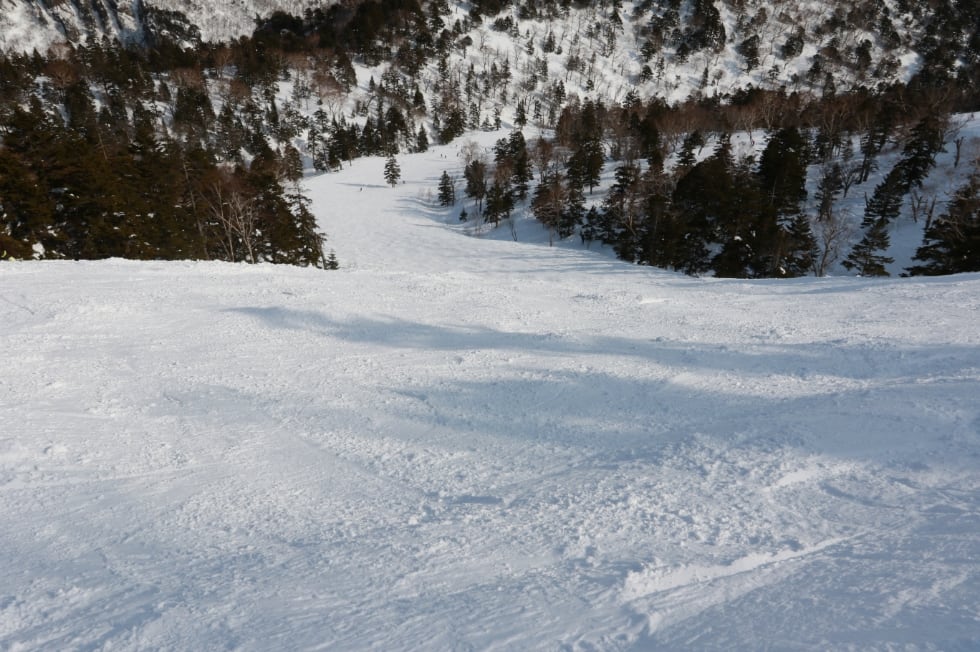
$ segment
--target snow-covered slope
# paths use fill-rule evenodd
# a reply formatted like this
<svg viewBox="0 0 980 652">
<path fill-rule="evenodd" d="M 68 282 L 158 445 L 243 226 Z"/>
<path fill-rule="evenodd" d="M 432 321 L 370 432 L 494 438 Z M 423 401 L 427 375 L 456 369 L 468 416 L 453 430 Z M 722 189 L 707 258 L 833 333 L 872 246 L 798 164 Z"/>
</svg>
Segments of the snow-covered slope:
<svg viewBox="0 0 980 652">
<path fill-rule="evenodd" d="M 521 96 L 546 103 L 559 81 L 567 94 L 595 94 L 611 102 L 620 102 L 632 91 L 644 98 L 661 97 L 672 103 L 690 98 L 722 96 L 750 87 L 831 94 L 859 87 L 869 88 L 910 79 L 940 42 L 948 58 L 943 65 L 952 70 L 970 67 L 976 55 L 971 7 L 945 0 L 932 7 L 900 0 L 864 1 L 850 4 L 828 1 L 773 3 L 760 0 L 648 0 L 629 2 L 556 3 L 441 2 L 419 1 L 417 8 L 427 16 L 433 32 L 425 37 L 434 40 L 444 31 L 453 44 L 447 62 L 456 75 L 473 65 L 478 73 L 507 61 L 522 85 Z M 183 14 L 204 41 L 228 41 L 254 32 L 256 19 L 280 11 L 301 17 L 307 10 L 335 4 L 326 0 L 232 0 L 224 3 L 199 0 L 64 0 L 56 3 L 37 0 L 0 0 L 0 52 L 44 52 L 55 42 L 79 43 L 104 36 L 125 42 L 140 40 L 147 8 Z M 376 56 L 388 63 L 396 60 L 397 43 L 381 43 Z M 432 73 L 438 68 L 435 60 L 426 62 Z M 394 11 L 379 3 L 375 11 Z"/>
<path fill-rule="evenodd" d="M 67 0 L 59 2 L 43 2 L 36 0 L 0 0 L 0 51 L 29 53 L 34 50 L 44 54 L 53 44 L 69 42 L 76 43 L 103 36 L 123 42 L 131 42 L 139 40 L 142 27 L 141 0 L 117 3 L 111 0 Z"/>
<path fill-rule="evenodd" d="M 29 52 L 36 50 L 43 55 L 53 44 L 69 42 L 76 44 L 103 37 L 128 43 L 141 41 L 144 24 L 144 8 L 148 6 L 159 10 L 180 12 L 186 16 L 190 24 L 198 28 L 203 39 L 207 41 L 229 40 L 252 33 L 255 16 L 267 16 L 276 11 L 284 11 L 296 15 L 302 15 L 304 9 L 321 5 L 317 0 L 237 0 L 217 2 L 204 2 L 200 0 L 129 0 L 122 2 L 111 0 L 65 0 L 58 2 L 45 2 L 38 0 L 0 0 L 0 52 Z"/>
<path fill-rule="evenodd" d="M 191 23 L 200 29 L 202 37 L 205 41 L 225 41 L 251 34 L 255 27 L 255 18 L 268 16 L 277 11 L 282 11 L 292 15 L 301 16 L 306 9 L 331 4 L 323 0 L 235 0 L 219 2 L 213 2 L 205 0 L 145 0 L 149 5 L 163 10 L 178 11 L 186 15 Z"/>
<path fill-rule="evenodd" d="M 980 639 L 980 330 L 980 276 L 878 281 L 851 278 L 756 282 L 695 279 L 615 262 L 603 253 L 549 246 L 531 222 L 484 234 L 432 204 L 430 192 L 442 170 L 459 167 L 455 146 L 400 158 L 406 183 L 390 189 L 382 181 L 383 160 L 363 159 L 342 172 L 308 180 L 315 207 L 342 262 L 340 272 L 210 263 L 50 262 L 0 264 L 0 341 L 5 361 L 0 400 L 0 649 L 448 650 L 977 649 Z"/>
</svg>

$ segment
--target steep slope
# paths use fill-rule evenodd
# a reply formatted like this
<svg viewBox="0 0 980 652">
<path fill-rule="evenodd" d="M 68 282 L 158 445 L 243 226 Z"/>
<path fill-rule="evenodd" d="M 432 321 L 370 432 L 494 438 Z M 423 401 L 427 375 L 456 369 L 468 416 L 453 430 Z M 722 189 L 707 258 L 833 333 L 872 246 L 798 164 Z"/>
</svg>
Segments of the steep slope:
<svg viewBox="0 0 980 652">
<path fill-rule="evenodd" d="M 459 163 L 454 145 L 400 158 L 405 184 L 385 186 L 380 159 L 360 159 L 343 171 L 307 181 L 316 211 L 342 258 L 341 271 L 209 263 L 41 262 L 0 265 L 0 343 L 7 362 L 0 389 L 0 647 L 7 649 L 484 649 L 488 650 L 975 649 L 980 643 L 980 519 L 980 333 L 980 276 L 921 280 L 801 279 L 784 282 L 700 280 L 629 265 L 586 251 L 554 246 L 525 222 L 515 244 L 506 233 L 480 231 L 433 204 L 430 191 L 442 170 Z"/>
<path fill-rule="evenodd" d="M 355 13 L 374 15 L 418 11 L 432 30 L 422 40 L 448 39 L 459 52 L 454 57 L 483 68 L 508 59 L 515 72 L 528 76 L 528 90 L 535 90 L 534 76 L 543 88 L 561 80 L 569 92 L 592 93 L 619 103 L 631 90 L 643 97 L 662 97 L 673 103 L 694 96 L 726 96 L 749 86 L 830 93 L 906 80 L 919 73 L 928 81 L 947 74 L 962 75 L 964 84 L 971 83 L 980 49 L 976 2 L 946 0 L 930 6 L 904 0 L 865 0 L 849 4 L 835 1 L 771 3 L 760 0 L 648 0 L 624 2 L 449 2 L 438 0 L 400 3 L 375 0 L 345 4 L 311 0 L 240 0 L 230 3 L 210 3 L 199 0 L 70 0 L 53 4 L 34 0 L 3 0 L 0 15 L 0 51 L 43 52 L 57 41 L 77 43 L 104 36 L 126 42 L 139 41 L 145 15 L 151 11 L 181 13 L 205 41 L 228 41 L 253 32 L 256 19 L 281 11 L 298 17 L 321 8 L 329 15 L 328 28 L 344 27 Z M 400 43 L 374 43 L 372 58 L 389 63 L 400 58 Z"/>
<path fill-rule="evenodd" d="M 327 0 L 237 0 L 233 2 L 209 2 L 205 0 L 146 0 L 148 4 L 158 9 L 180 12 L 187 16 L 190 23 L 198 27 L 204 40 L 213 42 L 232 40 L 251 33 L 255 28 L 255 18 L 268 16 L 277 11 L 281 11 L 293 15 L 301 15 L 308 9 L 330 4 Z"/>
<path fill-rule="evenodd" d="M 142 27 L 141 0 L 119 3 L 114 0 L 71 0 L 59 2 L 44 2 L 37 0 L 1 0 L 0 5 L 0 51 L 24 52 L 29 53 L 34 50 L 43 53 L 50 47 L 58 43 L 78 43 L 103 36 L 126 43 L 138 42 L 141 38 Z"/>
<path fill-rule="evenodd" d="M 0 5 L 0 51 L 29 53 L 33 50 L 43 53 L 53 45 L 61 43 L 79 44 L 105 37 L 125 43 L 142 43 L 147 11 L 180 12 L 206 42 L 228 40 L 252 33 L 255 16 L 267 16 L 278 10 L 301 15 L 306 8 L 321 5 L 315 0 L 239 0 L 235 2 L 203 2 L 199 0 L 128 0 L 121 2 L 114 0 L 66 0 L 58 2 L 45 2 L 41 0 L 1 0 Z"/>
</svg>

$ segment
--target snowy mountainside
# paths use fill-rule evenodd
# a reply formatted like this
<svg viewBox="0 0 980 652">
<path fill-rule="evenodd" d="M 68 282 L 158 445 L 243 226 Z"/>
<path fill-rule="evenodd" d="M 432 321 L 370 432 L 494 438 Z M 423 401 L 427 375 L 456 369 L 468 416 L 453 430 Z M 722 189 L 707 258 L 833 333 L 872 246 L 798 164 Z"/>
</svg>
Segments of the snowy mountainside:
<svg viewBox="0 0 980 652">
<path fill-rule="evenodd" d="M 251 34 L 255 27 L 255 18 L 268 16 L 277 11 L 281 11 L 293 15 L 302 15 L 305 10 L 328 4 L 327 0 L 235 0 L 223 2 L 209 2 L 205 0 L 144 0 L 154 7 L 165 10 L 180 12 L 187 16 L 190 23 L 198 27 L 204 40 L 214 42 L 231 40 L 243 35 Z"/>
<path fill-rule="evenodd" d="M 29 53 L 34 49 L 43 54 L 54 44 L 67 42 L 78 43 L 103 36 L 126 43 L 141 41 L 142 21 L 140 1 L 119 3 L 109 0 L 70 0 L 66 2 L 42 2 L 35 0 L 1 0 L 0 5 L 0 51 L 24 52 Z"/>
<path fill-rule="evenodd" d="M 38 0 L 1 0 L 0 5 L 0 51 L 29 53 L 35 49 L 43 55 L 51 45 L 68 42 L 77 44 L 104 37 L 126 43 L 142 43 L 146 8 L 182 13 L 190 25 L 196 27 L 204 41 L 230 40 L 253 32 L 255 16 L 266 16 L 278 10 L 300 15 L 306 8 L 320 5 L 316 0 L 233 0 L 229 2 L 204 2 L 199 0 L 129 0 L 122 2 L 111 0 L 68 0 L 60 2 L 45 2 Z"/>
<path fill-rule="evenodd" d="M 461 20 L 479 70 L 480 61 L 510 59 L 514 69 L 528 74 L 545 70 L 547 82 L 563 81 L 568 93 L 593 94 L 620 103 L 631 90 L 641 97 L 661 97 L 672 103 L 692 96 L 723 96 L 747 87 L 844 90 L 859 86 L 908 79 L 920 66 L 919 40 L 935 19 L 913 4 L 892 2 L 863 2 L 848 6 L 835 1 L 773 3 L 751 0 L 742 2 L 712 1 L 650 0 L 630 3 L 600 2 L 577 4 L 562 8 L 556 3 L 545 3 L 540 11 L 527 4 L 487 4 L 502 11 L 487 10 L 481 23 L 467 22 L 466 4 L 451 4 L 446 28 Z M 957 52 L 971 32 L 966 28 L 948 43 Z"/>
<path fill-rule="evenodd" d="M 976 59 L 977 29 L 969 4 L 945 0 L 928 12 L 922 3 L 893 0 L 842 3 L 835 0 L 774 4 L 760 0 L 638 0 L 633 2 L 541 3 L 475 2 L 419 2 L 436 31 L 446 28 L 463 58 L 482 67 L 506 59 L 523 74 L 538 77 L 543 86 L 561 79 L 571 92 L 596 94 L 618 103 L 631 89 L 642 97 L 662 97 L 673 103 L 691 96 L 721 96 L 751 86 L 832 92 L 905 80 L 921 70 L 924 61 L 939 61 L 945 70 L 968 70 Z M 265 17 L 277 11 L 299 16 L 310 9 L 332 5 L 322 0 L 238 0 L 213 4 L 199 0 L 136 0 L 124 3 L 90 0 L 45 3 L 34 0 L 3 0 L 0 16 L 0 50 L 26 52 L 34 48 L 43 53 L 50 44 L 63 41 L 78 42 L 103 36 L 125 41 L 138 40 L 144 8 L 182 13 L 205 41 L 227 41 L 253 32 L 257 16 Z M 394 47 L 381 58 L 395 58 Z"/>
<path fill-rule="evenodd" d="M 0 265 L 0 341 L 7 363 L 0 390 L 0 649 L 287 649 L 676 650 L 977 649 L 980 643 L 980 424 L 980 275 L 880 280 L 837 278 L 754 281 L 699 279 L 622 263 L 564 242 L 552 247 L 542 227 L 518 220 L 516 243 L 502 230 L 460 222 L 431 198 L 440 171 L 461 163 L 459 144 L 399 157 L 404 183 L 387 186 L 381 158 L 367 158 L 305 182 L 314 210 L 342 258 L 342 270 L 193 262 L 10 262 Z"/>
</svg>

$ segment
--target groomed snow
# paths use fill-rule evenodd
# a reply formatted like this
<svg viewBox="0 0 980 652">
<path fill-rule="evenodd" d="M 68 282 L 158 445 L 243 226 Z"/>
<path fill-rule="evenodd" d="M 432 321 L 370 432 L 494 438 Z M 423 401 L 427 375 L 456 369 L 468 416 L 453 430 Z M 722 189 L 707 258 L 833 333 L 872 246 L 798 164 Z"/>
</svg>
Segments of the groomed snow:
<svg viewBox="0 0 980 652">
<path fill-rule="evenodd" d="M 0 650 L 678 650 L 979 649 L 980 637 L 980 275 L 875 281 L 848 278 L 755 282 L 696 279 L 625 264 L 573 245 L 551 247 L 530 221 L 482 235 L 430 201 L 440 172 L 460 169 L 454 146 L 400 159 L 406 184 L 384 187 L 380 158 L 308 180 L 308 188 L 343 269 L 333 272 L 261 265 L 105 261 L 0 264 L 0 572 Z"/>
</svg>

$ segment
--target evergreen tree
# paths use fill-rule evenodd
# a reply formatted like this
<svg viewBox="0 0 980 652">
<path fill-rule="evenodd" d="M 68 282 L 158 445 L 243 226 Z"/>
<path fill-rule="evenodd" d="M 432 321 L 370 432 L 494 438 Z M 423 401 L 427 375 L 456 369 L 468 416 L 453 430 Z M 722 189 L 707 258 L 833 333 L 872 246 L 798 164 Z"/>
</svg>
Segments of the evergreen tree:
<svg viewBox="0 0 980 652">
<path fill-rule="evenodd" d="M 959 189 L 950 203 L 946 213 L 934 222 L 925 233 L 923 242 L 913 258 L 924 263 L 908 269 L 912 275 L 938 275 L 980 271 L 980 171 L 974 171 L 967 183 Z"/>
<path fill-rule="evenodd" d="M 544 175 L 533 192 L 530 206 L 535 218 L 550 230 L 556 230 L 559 222 L 559 218 L 564 200 L 564 189 L 560 176 L 552 171 Z"/>
<path fill-rule="evenodd" d="M 759 47 L 760 45 L 760 37 L 756 34 L 752 34 L 738 45 L 736 51 L 745 59 L 746 71 L 749 72 L 758 66 L 760 61 Z"/>
<path fill-rule="evenodd" d="M 890 237 L 888 233 L 888 225 L 899 215 L 905 191 L 904 173 L 898 163 L 875 188 L 871 198 L 866 202 L 864 218 L 861 223 L 865 233 L 861 241 L 855 246 L 842 264 L 847 270 L 856 270 L 861 276 L 888 276 L 886 265 L 892 263 L 894 259 L 883 254 L 890 245 Z"/>
<path fill-rule="evenodd" d="M 599 142 L 595 140 L 581 142 L 581 146 L 574 151 L 567 164 L 567 175 L 575 186 L 583 188 L 587 185 L 591 194 L 595 186 L 599 184 L 604 163 L 604 156 Z"/>
<path fill-rule="evenodd" d="M 225 102 L 217 120 L 215 135 L 215 145 L 218 152 L 225 160 L 242 162 L 241 150 L 244 145 L 244 129 L 241 122 L 235 114 L 230 103 Z M 310 136 L 311 147 L 315 146 L 317 135 L 316 131 L 311 129 Z M 314 162 L 316 157 L 314 153 Z"/>
<path fill-rule="evenodd" d="M 761 189 L 768 198 L 768 202 L 779 216 L 794 215 L 799 212 L 799 204 L 806 196 L 805 186 L 807 163 L 806 141 L 794 126 L 780 130 L 771 136 L 761 156 L 758 171 Z"/>
<path fill-rule="evenodd" d="M 523 200 L 527 195 L 529 183 L 533 177 L 532 167 L 524 136 L 520 130 L 514 130 L 507 141 L 507 152 L 512 172 L 512 180 L 516 197 Z"/>
<path fill-rule="evenodd" d="M 585 220 L 586 213 L 585 206 L 585 197 L 582 191 L 582 188 L 566 181 L 566 200 L 559 217 L 559 222 L 557 228 L 557 233 L 560 238 L 565 238 L 570 236 L 574 233 L 576 228 Z"/>
<path fill-rule="evenodd" d="M 650 179 L 649 191 L 643 199 L 639 241 L 638 263 L 672 269 L 681 269 L 680 253 L 684 250 L 683 244 L 687 231 L 684 221 L 673 208 L 669 194 L 669 185 L 665 176 L 658 172 L 656 177 Z"/>
<path fill-rule="evenodd" d="M 758 269 L 758 275 L 771 276 L 800 276 L 809 272 L 815 255 L 816 245 L 808 219 L 802 213 L 801 203 L 806 196 L 807 154 L 807 144 L 797 128 L 791 127 L 779 130 L 769 140 L 760 160 L 758 174 L 760 189 L 764 197 L 759 216 L 759 223 L 753 228 L 757 237 L 761 233 L 771 234 L 768 241 L 756 243 L 762 258 L 768 261 L 768 269 Z"/>
<path fill-rule="evenodd" d="M 794 216 L 784 231 L 784 237 L 786 241 L 785 251 L 780 261 L 775 275 L 789 277 L 805 276 L 813 271 L 819 252 L 810 222 L 806 215 L 801 213 Z"/>
<path fill-rule="evenodd" d="M 423 126 L 420 126 L 416 136 L 415 151 L 419 153 L 428 151 L 429 145 L 428 136 L 426 131 Z"/>
<path fill-rule="evenodd" d="M 684 139 L 678 156 L 677 165 L 682 168 L 689 168 L 695 164 L 696 160 L 696 156 L 695 149 L 703 147 L 705 143 L 703 136 L 700 131 L 696 130 L 687 134 Z"/>
<path fill-rule="evenodd" d="M 835 204 L 841 194 L 844 184 L 844 176 L 840 163 L 835 163 L 825 166 L 818 181 L 815 196 L 817 211 L 817 219 L 822 222 L 829 222 L 832 218 Z"/>
<path fill-rule="evenodd" d="M 446 144 L 450 142 L 455 138 L 463 134 L 465 130 L 465 117 L 459 105 L 453 105 L 448 107 L 444 114 L 445 116 L 441 124 L 441 128 L 436 127 L 435 119 L 433 122 L 433 127 L 438 129 L 439 139 L 442 144 Z"/>
<path fill-rule="evenodd" d="M 903 149 L 902 159 L 896 165 L 902 189 L 907 193 L 914 187 L 921 187 L 922 183 L 929 171 L 935 165 L 935 157 L 943 149 L 943 138 L 947 117 L 931 113 L 915 125 Z"/>
<path fill-rule="evenodd" d="M 558 172 L 554 171 L 546 171 L 535 189 L 531 201 L 531 209 L 536 219 L 560 238 L 565 238 L 572 234 L 576 226 L 581 222 L 581 218 L 584 207 L 584 198 L 580 190 L 568 187 Z"/>
<path fill-rule="evenodd" d="M 323 172 L 330 169 L 330 148 L 328 144 L 322 140 L 322 136 L 315 124 L 309 129 L 307 139 L 307 148 L 313 164 L 314 169 L 319 172 Z"/>
<path fill-rule="evenodd" d="M 887 220 L 879 218 L 870 224 L 863 238 L 854 248 L 842 264 L 847 270 L 855 270 L 860 276 L 890 276 L 885 266 L 895 260 L 880 253 L 888 249 L 890 242 Z"/>
<path fill-rule="evenodd" d="M 903 201 L 904 189 L 902 179 L 902 171 L 896 166 L 886 177 L 883 181 L 876 186 L 871 197 L 867 202 L 865 208 L 865 217 L 861 225 L 867 227 L 879 220 L 883 220 L 887 223 L 893 221 L 899 215 Z"/>
<path fill-rule="evenodd" d="M 395 187 L 401 178 L 401 171 L 398 163 L 394 156 L 389 156 L 384 167 L 384 176 L 385 180 L 390 186 Z"/>
<path fill-rule="evenodd" d="M 303 174 L 303 165 L 301 156 L 299 152 L 291 143 L 287 142 L 283 148 L 281 159 L 281 165 L 282 175 L 285 180 L 295 182 L 302 178 Z"/>
<path fill-rule="evenodd" d="M 776 214 L 759 184 L 758 178 L 746 165 L 734 165 L 729 172 L 730 193 L 716 204 L 715 225 L 716 238 L 721 245 L 721 249 L 711 262 L 717 276 L 744 278 L 760 278 L 779 274 L 779 261 L 782 256 L 781 230 L 776 218 Z"/>
<path fill-rule="evenodd" d="M 708 271 L 711 265 L 709 245 L 719 222 L 725 220 L 725 214 L 730 208 L 730 200 L 734 193 L 731 153 L 726 140 L 722 139 L 720 146 L 712 156 L 696 164 L 678 180 L 671 199 L 672 215 L 678 220 L 679 224 L 668 224 L 671 237 L 665 241 L 676 244 L 676 250 L 664 252 L 663 257 L 671 262 L 670 267 L 694 275 Z M 682 237 L 676 237 L 677 232 L 682 233 Z"/>
<path fill-rule="evenodd" d="M 612 244 L 621 259 L 634 262 L 637 256 L 640 217 L 639 213 L 638 190 L 640 172 L 638 166 L 626 164 L 616 168 L 615 181 L 603 203 L 603 231 L 598 234 L 605 243 Z"/>
<path fill-rule="evenodd" d="M 503 219 L 508 218 L 515 205 L 512 190 L 508 183 L 504 180 L 496 179 L 487 191 L 486 200 L 486 209 L 484 215 L 485 221 L 496 225 Z"/>
<path fill-rule="evenodd" d="M 583 107 L 578 122 L 578 127 L 574 135 L 573 152 L 567 164 L 567 173 L 571 182 L 578 187 L 583 188 L 588 185 L 590 194 L 595 186 L 599 184 L 605 157 L 602 141 L 602 118 L 604 110 L 601 104 L 587 101 Z"/>
<path fill-rule="evenodd" d="M 875 120 L 860 140 L 860 150 L 863 157 L 860 168 L 860 183 L 866 182 L 876 165 L 876 158 L 881 151 L 891 134 L 896 119 L 897 109 L 891 101 L 881 100 L 875 115 Z"/>
<path fill-rule="evenodd" d="M 361 130 L 358 147 L 359 151 L 368 156 L 378 155 L 386 152 L 383 151 L 383 143 L 381 135 L 378 131 L 374 118 L 369 116 Z"/>
<path fill-rule="evenodd" d="M 260 258 L 271 262 L 307 266 L 324 266 L 326 257 L 323 252 L 323 235 L 318 232 L 315 218 L 310 209 L 310 200 L 298 192 L 283 192 L 282 187 L 277 187 L 278 193 L 260 193 L 256 195 L 256 202 L 261 211 L 259 216 L 260 234 L 258 240 L 259 244 Z"/>
<path fill-rule="evenodd" d="M 527 123 L 526 108 L 526 104 L 523 100 L 517 103 L 515 118 L 515 125 L 519 128 L 523 128 Z"/>
<path fill-rule="evenodd" d="M 468 164 L 464 170 L 464 176 L 466 181 L 465 190 L 466 196 L 473 198 L 477 203 L 477 209 L 478 213 L 482 213 L 482 205 L 487 193 L 486 168 L 486 163 L 476 158 Z"/>
<path fill-rule="evenodd" d="M 174 127 L 188 139 L 195 138 L 203 138 L 209 133 L 213 121 L 215 117 L 210 98 L 206 91 L 206 87 L 199 87 L 192 85 L 178 86 L 173 112 Z"/>
<path fill-rule="evenodd" d="M 440 206 L 453 206 L 456 200 L 454 180 L 450 176 L 447 171 L 443 171 L 438 187 L 438 198 Z"/>
</svg>

